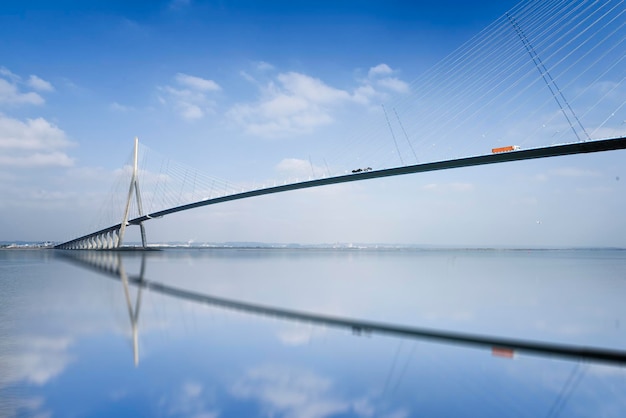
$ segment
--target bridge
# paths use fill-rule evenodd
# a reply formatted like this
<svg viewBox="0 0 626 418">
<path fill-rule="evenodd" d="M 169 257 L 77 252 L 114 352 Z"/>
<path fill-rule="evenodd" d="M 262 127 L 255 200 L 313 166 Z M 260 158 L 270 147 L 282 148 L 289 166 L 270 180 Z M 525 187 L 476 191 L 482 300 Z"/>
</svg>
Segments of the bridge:
<svg viewBox="0 0 626 418">
<path fill-rule="evenodd" d="M 123 210 L 113 222 L 55 246 L 60 249 L 111 249 L 123 247 L 126 227 L 140 226 L 142 247 L 148 247 L 144 222 L 171 214 L 215 204 L 290 191 L 379 178 L 502 163 L 626 149 L 626 70 L 624 48 L 626 40 L 626 9 L 622 0 L 594 1 L 576 2 L 522 2 L 415 81 L 410 87 L 410 93 L 381 106 L 379 126 L 356 136 L 358 140 L 345 146 L 352 150 L 361 147 L 392 147 L 395 162 L 351 170 L 356 166 L 346 160 L 332 166 L 342 168 L 338 174 L 331 174 L 326 163 L 327 174 L 321 177 L 246 190 L 241 187 L 231 187 L 221 195 L 186 199 L 162 199 L 166 203 L 155 210 L 144 211 L 140 190 L 139 145 L 136 138 L 130 172 L 130 182 Z M 432 155 L 433 149 L 467 149 L 466 156 Z M 414 158 L 415 164 L 406 164 L 406 158 Z M 333 155 L 348 154 L 334 151 Z M 404 136 L 406 143 L 397 139 Z M 501 147 L 507 152 L 496 152 Z"/>
<path fill-rule="evenodd" d="M 54 247 L 60 249 L 111 249 L 121 247 L 125 227 L 132 225 L 140 225 L 142 237 L 142 245 L 145 249 L 147 245 L 143 223 L 149 220 L 162 217 L 171 214 L 214 204 L 300 189 L 386 177 L 457 168 L 559 156 L 568 155 L 626 149 L 626 136 L 608 139 L 567 144 L 501 153 L 455 159 L 358 173 L 331 177 L 263 188 L 199 201 L 173 207 L 148 214 L 142 215 L 60 244 Z M 131 194 L 134 187 L 138 202 L 141 202 L 135 175 L 131 186 Z"/>
</svg>

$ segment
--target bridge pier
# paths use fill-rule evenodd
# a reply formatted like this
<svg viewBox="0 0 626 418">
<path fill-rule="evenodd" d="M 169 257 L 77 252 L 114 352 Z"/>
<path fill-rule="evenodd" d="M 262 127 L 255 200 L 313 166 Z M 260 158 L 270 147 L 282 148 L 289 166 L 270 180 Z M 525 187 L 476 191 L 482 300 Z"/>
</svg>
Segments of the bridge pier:
<svg viewBox="0 0 626 418">
<path fill-rule="evenodd" d="M 120 236 L 120 228 L 106 230 L 89 236 L 88 236 L 73 240 L 57 246 L 55 247 L 60 249 L 81 250 L 112 250 L 121 247 Z M 146 246 L 145 239 L 145 231 L 142 224 L 140 224 L 142 231 L 142 243 L 145 249 Z"/>
</svg>

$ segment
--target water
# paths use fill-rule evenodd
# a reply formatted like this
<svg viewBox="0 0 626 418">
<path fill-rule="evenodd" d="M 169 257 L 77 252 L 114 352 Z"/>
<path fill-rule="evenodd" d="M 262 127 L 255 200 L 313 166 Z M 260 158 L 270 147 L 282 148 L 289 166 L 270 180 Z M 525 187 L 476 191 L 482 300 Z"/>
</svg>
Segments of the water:
<svg viewBox="0 0 626 418">
<path fill-rule="evenodd" d="M 567 348 L 588 347 L 626 352 L 626 251 L 598 250 L 553 251 L 367 250 L 214 249 L 210 250 L 168 250 L 144 254 L 39 250 L 0 250 L 0 416 L 104 417 L 117 416 L 195 417 L 357 417 L 470 416 L 493 417 L 622 417 L 626 415 L 626 371 L 624 364 L 574 358 L 552 351 L 527 351 L 488 343 L 501 338 Z M 478 345 L 423 337 L 422 331 L 484 338 Z M 400 325 L 413 331 L 401 336 L 389 330 Z"/>
</svg>

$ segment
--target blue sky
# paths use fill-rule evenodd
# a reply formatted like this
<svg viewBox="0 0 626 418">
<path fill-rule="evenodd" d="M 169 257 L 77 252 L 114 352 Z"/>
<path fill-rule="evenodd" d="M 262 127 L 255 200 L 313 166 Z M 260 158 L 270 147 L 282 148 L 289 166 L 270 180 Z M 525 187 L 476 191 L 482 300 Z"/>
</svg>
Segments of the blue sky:
<svg viewBox="0 0 626 418">
<path fill-rule="evenodd" d="M 410 116 L 425 73 L 517 4 L 511 1 L 469 3 L 459 1 L 273 2 L 176 0 L 143 2 L 101 1 L 22 1 L 0 7 L 0 240 L 66 240 L 88 231 L 132 148 L 135 135 L 150 149 L 205 173 L 244 187 L 321 171 L 349 170 L 361 164 L 381 168 L 411 162 L 412 155 L 423 161 L 487 152 L 494 146 L 520 142 L 529 146 L 548 144 L 549 140 L 534 142 L 532 134 L 519 135 L 518 125 L 547 126 L 563 142 L 572 141 L 558 123 L 560 115 L 545 87 L 535 83 L 536 98 L 508 111 L 499 108 L 457 125 L 443 121 L 436 126 L 470 134 L 473 126 L 499 135 L 467 145 L 443 138 L 436 144 L 419 146 L 421 119 Z M 419 175 L 282 194 L 200 209 L 147 224 L 149 241 L 244 241 L 320 243 L 341 242 L 419 243 L 439 245 L 626 246 L 624 151 Z M 553 59 L 555 70 L 586 126 L 598 126 L 596 137 L 624 135 L 624 114 L 620 67 L 587 82 L 599 86 L 611 85 L 614 101 L 593 115 L 584 95 L 577 95 L 581 79 L 567 79 L 568 71 L 559 72 L 560 61 Z M 380 105 L 385 103 L 390 119 L 398 109 L 397 140 L 405 126 L 417 150 L 399 147 L 385 155 L 392 142 Z M 552 50 L 537 38 L 535 44 L 549 64 Z M 623 15 L 616 14 L 612 25 L 623 24 Z M 613 112 L 613 124 L 598 123 Z M 529 74 L 538 75 L 528 59 Z M 519 43 L 520 58 L 526 53 Z M 479 97 L 466 92 L 463 98 Z"/>
</svg>

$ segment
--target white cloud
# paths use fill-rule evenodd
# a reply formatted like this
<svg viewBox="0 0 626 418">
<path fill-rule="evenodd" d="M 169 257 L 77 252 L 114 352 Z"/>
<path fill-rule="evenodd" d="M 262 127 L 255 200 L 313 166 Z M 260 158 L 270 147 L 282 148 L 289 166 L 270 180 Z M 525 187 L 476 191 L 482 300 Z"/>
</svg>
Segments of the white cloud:
<svg viewBox="0 0 626 418">
<path fill-rule="evenodd" d="M 4 67 L 0 67 L 0 104 L 11 105 L 42 105 L 45 101 L 41 95 L 32 91 L 22 92 L 20 87 L 25 86 L 39 91 L 46 92 L 54 91 L 52 84 L 35 75 L 31 75 L 25 83 L 21 77 Z"/>
<path fill-rule="evenodd" d="M 67 139 L 63 131 L 42 118 L 33 119 L 29 119 L 25 122 L 15 119 L 10 118 L 0 114 L 0 149 L 44 150 L 52 150 L 69 146 L 71 144 Z"/>
<path fill-rule="evenodd" d="M 256 83 L 256 82 L 255 78 L 245 71 L 241 70 L 239 74 L 240 74 L 242 78 L 243 78 L 247 81 L 252 83 Z"/>
<path fill-rule="evenodd" d="M 357 103 L 365 105 L 369 104 L 372 99 L 378 96 L 381 96 L 379 92 L 378 92 L 369 84 L 365 84 L 355 89 L 353 96 L 354 99 Z"/>
<path fill-rule="evenodd" d="M 260 61 L 256 63 L 256 69 L 260 71 L 269 71 L 274 69 L 275 68 L 272 64 L 262 61 Z"/>
<path fill-rule="evenodd" d="M 278 163 L 275 168 L 278 171 L 282 174 L 287 176 L 304 177 L 310 176 L 317 177 L 321 177 L 327 170 L 323 167 L 313 165 L 310 161 L 301 159 L 291 158 L 285 158 Z"/>
<path fill-rule="evenodd" d="M 182 73 L 178 73 L 175 77 L 176 82 L 181 87 L 175 87 L 169 86 L 159 87 L 160 91 L 164 92 L 167 98 L 159 97 L 159 101 L 163 104 L 171 103 L 183 119 L 190 120 L 201 119 L 209 113 L 213 113 L 216 105 L 214 101 L 207 96 L 208 93 L 221 90 L 221 87 L 214 81 Z"/>
<path fill-rule="evenodd" d="M 180 84 L 184 86 L 188 87 L 194 90 L 205 91 L 217 91 L 222 89 L 215 81 L 202 78 L 181 73 L 177 73 L 175 77 L 176 81 Z"/>
<path fill-rule="evenodd" d="M 395 77 L 389 77 L 377 81 L 377 84 L 390 90 L 400 93 L 406 93 L 409 89 L 409 84 Z"/>
<path fill-rule="evenodd" d="M 25 167 L 57 166 L 68 167 L 73 165 L 73 160 L 60 150 L 72 145 L 61 129 L 42 118 L 22 120 L 10 118 L 0 114 L 0 149 L 2 153 L 0 157 L 0 166 Z"/>
<path fill-rule="evenodd" d="M 5 67 L 0 67 L 0 76 L 11 80 L 14 82 L 18 82 L 21 78 L 16 74 L 12 72 Z"/>
<path fill-rule="evenodd" d="M 276 138 L 310 134 L 320 127 L 334 123 L 334 113 L 343 106 L 354 104 L 369 106 L 374 102 L 383 102 L 389 98 L 390 93 L 406 93 L 409 89 L 408 84 L 395 76 L 390 76 L 396 72 L 386 64 L 380 64 L 370 69 L 367 78 L 360 80 L 355 80 L 357 84 L 353 89 L 342 89 L 334 87 L 320 79 L 298 72 L 283 72 L 273 76 L 264 84 L 258 83 L 256 77 L 268 77 L 259 73 L 275 67 L 261 61 L 256 67 L 256 76 L 241 70 L 240 75 L 248 81 L 259 86 L 260 92 L 257 102 L 236 104 L 227 112 L 227 116 L 238 125 L 242 126 L 246 133 L 267 138 Z"/>
<path fill-rule="evenodd" d="M 368 72 L 368 77 L 373 78 L 380 75 L 385 75 L 393 73 L 393 70 L 386 64 L 382 63 L 374 67 L 371 67 Z"/>
<path fill-rule="evenodd" d="M 65 167 L 70 167 L 74 165 L 74 160 L 65 154 L 60 152 L 53 152 L 47 154 L 37 153 L 25 156 L 0 156 L 0 167 L 6 166 L 7 167 L 30 168 L 50 166 Z"/>
<path fill-rule="evenodd" d="M 272 64 L 262 61 L 257 62 L 253 62 L 250 71 L 241 70 L 238 74 L 247 81 L 256 85 L 260 85 L 256 78 L 260 77 L 262 78 L 267 76 L 266 73 L 275 69 L 275 68 Z M 251 75 L 256 73 L 256 76 Z"/>
<path fill-rule="evenodd" d="M 301 97 L 311 102 L 321 104 L 330 104 L 349 99 L 350 95 L 345 91 L 333 88 L 327 85 L 320 80 L 306 75 L 294 72 L 278 74 L 278 79 L 282 84 L 286 90 L 292 93 L 297 97 Z"/>
<path fill-rule="evenodd" d="M 392 75 L 398 72 L 386 64 L 382 63 L 369 69 L 367 79 L 362 80 L 363 86 L 355 92 L 355 99 L 367 103 L 372 99 L 377 98 L 383 101 L 387 100 L 388 98 L 386 91 L 390 91 L 394 93 L 407 93 L 409 90 L 409 84 Z M 374 88 L 374 86 L 381 87 L 383 91 Z"/>
<path fill-rule="evenodd" d="M 276 82 L 272 81 L 262 88 L 262 97 L 258 102 L 251 104 L 238 104 L 229 110 L 228 116 L 237 123 L 243 126 L 247 133 L 260 136 L 273 138 L 310 133 L 317 127 L 329 124 L 333 121 L 331 111 L 334 107 L 351 100 L 350 94 L 346 91 L 334 88 L 317 79 L 301 73 L 291 72 L 279 74 L 276 78 Z"/>
<path fill-rule="evenodd" d="M 28 85 L 36 90 L 44 91 L 49 92 L 54 91 L 54 88 L 50 82 L 46 81 L 35 75 L 31 75 L 27 83 Z"/>
<path fill-rule="evenodd" d="M 205 113 L 199 106 L 191 103 L 181 102 L 179 106 L 180 113 L 182 117 L 188 120 L 199 119 L 204 117 Z"/>
<path fill-rule="evenodd" d="M 126 112 L 134 110 L 134 108 L 129 106 L 123 105 L 117 102 L 113 102 L 110 106 L 110 109 L 116 111 L 122 112 Z"/>
<path fill-rule="evenodd" d="M 7 104 L 12 105 L 27 104 L 40 105 L 44 103 L 44 99 L 38 94 L 33 92 L 21 93 L 16 84 L 11 83 L 4 79 L 0 79 L 0 104 Z"/>
</svg>

